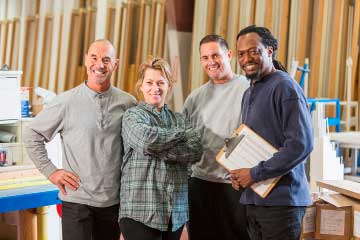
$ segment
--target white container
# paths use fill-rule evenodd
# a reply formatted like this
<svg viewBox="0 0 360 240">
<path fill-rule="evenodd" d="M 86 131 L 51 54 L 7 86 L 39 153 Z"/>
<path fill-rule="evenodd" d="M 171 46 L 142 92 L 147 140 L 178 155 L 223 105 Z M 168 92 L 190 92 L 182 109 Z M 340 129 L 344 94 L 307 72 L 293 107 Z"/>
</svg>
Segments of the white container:
<svg viewBox="0 0 360 240">
<path fill-rule="evenodd" d="M 22 74 L 22 71 L 0 71 L 0 120 L 12 120 L 21 119 L 21 106 L 20 85 L 20 78 Z"/>
</svg>

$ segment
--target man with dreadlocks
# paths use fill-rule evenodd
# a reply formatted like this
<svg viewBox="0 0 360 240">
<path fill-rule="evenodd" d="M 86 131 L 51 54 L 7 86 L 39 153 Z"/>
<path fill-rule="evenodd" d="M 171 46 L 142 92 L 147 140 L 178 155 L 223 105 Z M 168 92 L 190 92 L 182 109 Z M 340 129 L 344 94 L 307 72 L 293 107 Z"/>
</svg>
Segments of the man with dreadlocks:
<svg viewBox="0 0 360 240">
<path fill-rule="evenodd" d="M 311 202 L 303 163 L 313 149 L 313 132 L 311 122 L 311 118 L 303 91 L 275 58 L 275 53 L 278 47 L 278 42 L 267 28 L 252 25 L 241 30 L 237 36 L 237 53 L 238 61 L 250 82 L 250 88 L 245 92 L 242 102 L 242 121 L 280 151 L 269 159 L 252 168 L 245 168 L 231 171 L 232 184 L 235 189 L 246 188 L 239 201 L 246 206 L 248 221 L 248 229 L 251 239 L 300 239 L 301 225 L 306 208 Z M 262 198 L 249 188 L 253 183 L 280 176 L 282 177 L 275 187 L 266 198 Z"/>
</svg>

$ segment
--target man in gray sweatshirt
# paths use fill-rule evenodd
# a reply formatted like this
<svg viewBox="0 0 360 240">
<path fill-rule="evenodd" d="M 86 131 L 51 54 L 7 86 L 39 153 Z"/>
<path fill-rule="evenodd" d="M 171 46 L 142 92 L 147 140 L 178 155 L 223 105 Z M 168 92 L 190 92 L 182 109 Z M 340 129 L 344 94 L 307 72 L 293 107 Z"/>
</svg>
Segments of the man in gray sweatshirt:
<svg viewBox="0 0 360 240">
<path fill-rule="evenodd" d="M 121 135 L 121 122 L 123 114 L 127 109 L 136 104 L 136 98 L 110 85 L 110 77 L 117 67 L 120 59 L 116 59 L 114 46 L 108 40 L 97 40 L 91 44 L 85 56 L 85 64 L 87 71 L 87 81 L 76 87 L 59 95 L 34 119 L 26 130 L 24 140 L 29 156 L 41 173 L 45 175 L 50 181 L 58 187 L 60 191 L 59 196 L 62 201 L 62 232 L 64 240 L 112 239 L 119 239 L 120 233 L 117 220 L 119 204 L 120 172 L 123 150 Z M 59 169 L 49 160 L 44 143 L 53 139 L 58 132 L 61 137 L 63 154 L 62 161 L 63 169 Z"/>
<path fill-rule="evenodd" d="M 230 174 L 216 162 L 216 156 L 224 144 L 224 139 L 229 138 L 241 123 L 241 103 L 243 94 L 250 85 L 244 76 L 235 75 L 231 69 L 230 61 L 232 57 L 232 53 L 224 39 L 217 35 L 207 35 L 200 42 L 200 61 L 204 71 L 209 77 L 209 81 L 191 93 L 185 101 L 183 112 L 190 121 L 195 129 L 200 131 L 204 151 L 201 160 L 192 166 L 192 173 L 189 182 L 189 235 L 191 240 L 204 239 L 210 240 L 215 239 L 230 240 L 239 239 L 244 240 L 249 239 L 246 228 L 246 216 L 245 207 L 239 203 L 241 193 L 234 190 L 231 185 Z"/>
</svg>

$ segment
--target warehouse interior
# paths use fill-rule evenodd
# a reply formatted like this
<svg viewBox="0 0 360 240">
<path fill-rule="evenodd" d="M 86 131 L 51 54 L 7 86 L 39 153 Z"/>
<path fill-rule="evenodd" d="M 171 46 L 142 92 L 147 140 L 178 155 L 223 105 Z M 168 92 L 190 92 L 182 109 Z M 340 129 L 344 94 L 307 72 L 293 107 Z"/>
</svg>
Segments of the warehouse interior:
<svg viewBox="0 0 360 240">
<path fill-rule="evenodd" d="M 242 28 L 253 24 L 268 28 L 279 41 L 279 47 L 276 57 L 286 68 L 288 72 L 302 88 L 312 115 L 314 131 L 314 149 L 306 163 L 306 172 L 310 186 L 309 190 L 312 194 L 330 190 L 353 198 L 354 203 L 349 204 L 345 199 L 337 200 L 342 203 L 334 206 L 328 196 L 325 202 L 337 211 L 344 211 L 344 222 L 333 224 L 347 226 L 342 234 L 322 235 L 318 229 L 319 222 L 315 213 L 321 211 L 319 206 L 311 205 L 313 215 L 304 215 L 312 220 L 312 230 L 303 233 L 301 239 L 360 239 L 360 132 L 359 128 L 360 80 L 360 0 L 345 0 L 341 1 L 323 0 L 65 0 L 0 0 L 0 114 L 0 131 L 7 132 L 17 138 L 3 143 L 0 137 L 0 151 L 7 151 L 8 164 L 0 164 L 0 239 L 61 239 L 61 219 L 57 205 L 44 199 L 42 206 L 13 208 L 10 203 L 21 204 L 24 200 L 6 200 L 8 192 L 30 187 L 51 185 L 45 177 L 38 172 L 28 156 L 22 141 L 23 131 L 53 96 L 61 94 L 76 87 L 87 79 L 84 55 L 92 42 L 98 39 L 108 39 L 113 45 L 120 62 L 111 79 L 111 85 L 121 89 L 142 100 L 136 90 L 139 67 L 148 55 L 161 57 L 170 63 L 176 82 L 167 103 L 174 112 L 181 112 L 186 98 L 193 91 L 210 80 L 200 64 L 199 42 L 206 34 L 218 34 L 227 41 L 232 52 L 231 67 L 234 73 L 244 75 L 236 57 L 237 35 Z M 56 137 L 48 147 L 49 154 L 57 166 L 61 166 L 62 151 L 60 137 Z M 24 95 L 31 107 L 23 117 L 8 118 L 6 114 L 14 112 L 19 113 Z M 9 76 L 19 82 L 19 91 L 14 95 L 2 81 Z M 185 229 L 180 239 L 187 240 L 188 236 Z M 48 187 L 54 196 L 58 191 L 53 187 Z"/>
</svg>

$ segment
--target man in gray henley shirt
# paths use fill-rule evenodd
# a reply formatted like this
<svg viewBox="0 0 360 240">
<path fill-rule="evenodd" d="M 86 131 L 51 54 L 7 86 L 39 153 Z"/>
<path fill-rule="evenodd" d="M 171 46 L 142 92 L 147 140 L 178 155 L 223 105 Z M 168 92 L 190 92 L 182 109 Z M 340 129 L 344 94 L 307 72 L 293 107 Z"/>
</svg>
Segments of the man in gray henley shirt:
<svg viewBox="0 0 360 240">
<path fill-rule="evenodd" d="M 192 166 L 192 174 L 189 180 L 189 233 L 190 239 L 218 239 L 227 240 L 240 239 L 244 240 L 249 239 L 246 228 L 246 216 L 245 207 L 239 204 L 240 192 L 235 191 L 231 185 L 230 174 L 216 162 L 216 156 L 224 144 L 224 139 L 229 138 L 241 123 L 241 102 L 243 95 L 249 84 L 245 77 L 236 75 L 232 72 L 230 62 L 232 55 L 225 40 L 217 35 L 207 35 L 200 41 L 200 59 L 204 72 L 209 76 L 210 80 L 199 88 L 193 91 L 186 100 L 184 106 L 184 113 L 190 121 L 195 129 L 199 130 L 204 151 L 201 160 Z"/>
<path fill-rule="evenodd" d="M 123 113 L 130 107 L 136 104 L 136 98 L 110 85 L 110 79 L 113 72 L 117 68 L 119 61 L 116 57 L 113 45 L 108 40 L 97 40 L 91 44 L 85 56 L 85 64 L 87 71 L 88 80 L 80 85 L 58 96 L 41 112 L 37 116 L 26 130 L 24 140 L 29 155 L 40 172 L 60 189 L 59 197 L 62 201 L 62 232 L 64 240 L 72 239 L 76 240 L 87 239 L 119 239 L 120 233 L 117 220 L 119 203 L 120 169 L 122 158 L 121 122 Z M 44 143 L 53 139 L 58 132 L 61 136 L 63 157 L 62 158 L 63 169 L 57 169 L 48 157 Z"/>
</svg>

